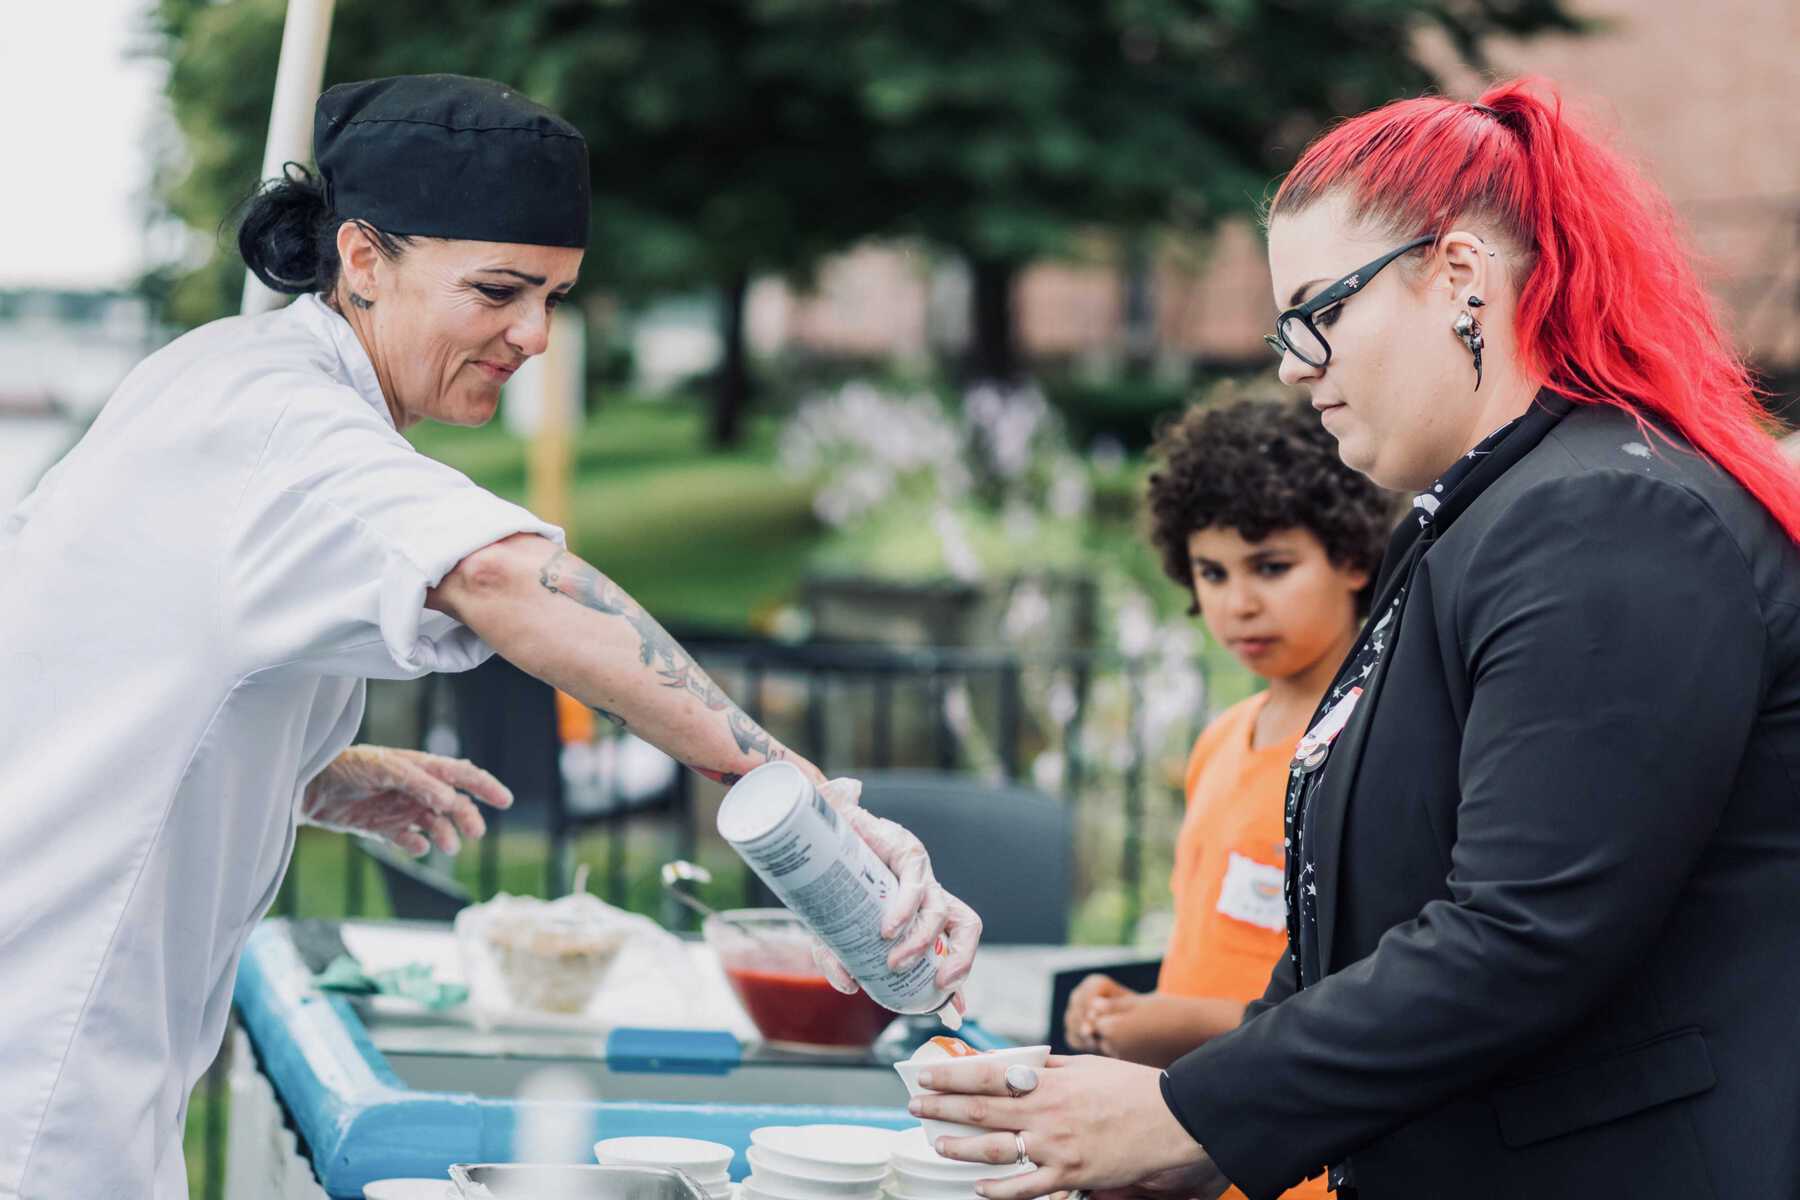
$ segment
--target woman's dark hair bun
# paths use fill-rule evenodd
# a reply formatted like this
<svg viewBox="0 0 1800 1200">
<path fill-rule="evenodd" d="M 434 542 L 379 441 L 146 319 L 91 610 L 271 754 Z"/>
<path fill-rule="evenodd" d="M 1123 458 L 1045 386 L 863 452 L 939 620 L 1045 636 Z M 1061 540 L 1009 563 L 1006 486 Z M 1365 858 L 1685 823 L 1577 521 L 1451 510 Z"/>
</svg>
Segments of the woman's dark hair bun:
<svg viewBox="0 0 1800 1200">
<path fill-rule="evenodd" d="M 330 211 L 322 181 L 305 166 L 292 162 L 285 164 L 282 177 L 262 182 L 244 202 L 237 232 L 238 248 L 246 265 L 263 284 L 275 291 L 292 294 L 330 290 L 335 284 L 338 266 L 335 243 L 338 221 Z"/>
</svg>

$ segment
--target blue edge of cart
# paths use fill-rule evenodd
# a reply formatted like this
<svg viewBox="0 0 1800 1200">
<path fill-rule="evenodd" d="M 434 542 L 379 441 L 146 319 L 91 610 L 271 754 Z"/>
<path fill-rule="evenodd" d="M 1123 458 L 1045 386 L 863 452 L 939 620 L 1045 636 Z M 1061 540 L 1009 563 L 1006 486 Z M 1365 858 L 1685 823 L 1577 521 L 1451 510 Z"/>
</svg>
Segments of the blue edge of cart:
<svg viewBox="0 0 1800 1200">
<path fill-rule="evenodd" d="M 239 968 L 234 999 L 241 1022 L 274 1089 L 288 1111 L 324 1190 L 334 1200 L 359 1200 L 366 1182 L 391 1177 L 446 1177 L 451 1163 L 510 1161 L 518 1115 L 530 1102 L 412 1089 L 402 1082 L 370 1041 L 359 1015 L 343 997 L 319 991 L 285 931 L 285 922 L 266 922 L 251 936 Z M 901 1107 L 710 1104 L 589 1101 L 591 1140 L 640 1134 L 702 1138 L 734 1147 L 731 1177 L 739 1181 L 749 1172 L 745 1154 L 752 1129 L 771 1124 L 859 1124 L 898 1129 L 917 1124 Z M 616 1029 L 607 1038 L 607 1060 L 612 1069 L 726 1074 L 741 1061 L 741 1047 L 730 1033 L 718 1030 Z M 983 1050 L 1006 1044 L 969 1022 L 958 1035 Z"/>
</svg>

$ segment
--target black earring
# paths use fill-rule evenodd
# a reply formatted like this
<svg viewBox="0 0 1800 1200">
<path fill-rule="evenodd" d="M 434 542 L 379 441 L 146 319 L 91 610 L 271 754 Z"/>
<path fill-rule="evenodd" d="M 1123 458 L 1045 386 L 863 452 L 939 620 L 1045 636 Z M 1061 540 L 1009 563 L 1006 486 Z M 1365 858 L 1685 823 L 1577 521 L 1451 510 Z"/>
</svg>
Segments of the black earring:
<svg viewBox="0 0 1800 1200">
<path fill-rule="evenodd" d="M 374 301 L 367 299 L 353 291 L 349 293 L 349 298 L 353 306 L 365 310 L 371 309 L 374 305 Z"/>
<path fill-rule="evenodd" d="M 1462 341 L 1472 355 L 1476 374 L 1475 390 L 1479 390 L 1482 378 L 1482 354 L 1484 339 L 1481 324 L 1472 311 L 1459 312 L 1453 323 L 1453 331 Z M 1485 302 L 1475 295 L 1471 295 L 1467 301 L 1470 310 L 1484 306 Z"/>
</svg>

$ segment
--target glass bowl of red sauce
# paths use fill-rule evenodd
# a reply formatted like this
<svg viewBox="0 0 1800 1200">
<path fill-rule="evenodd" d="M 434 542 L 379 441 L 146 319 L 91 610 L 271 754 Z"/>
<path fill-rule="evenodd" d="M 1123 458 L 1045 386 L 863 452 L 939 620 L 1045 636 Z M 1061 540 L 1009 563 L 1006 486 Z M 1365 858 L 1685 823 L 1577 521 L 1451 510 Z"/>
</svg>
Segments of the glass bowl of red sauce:
<svg viewBox="0 0 1800 1200">
<path fill-rule="evenodd" d="M 784 908 L 734 909 L 706 919 L 702 927 L 703 938 L 717 955 L 728 982 L 766 1044 L 779 1048 L 815 1052 L 855 1053 L 865 1051 L 897 1016 L 860 991 L 853 995 L 840 994 L 813 962 L 810 931 L 801 920 Z"/>
</svg>

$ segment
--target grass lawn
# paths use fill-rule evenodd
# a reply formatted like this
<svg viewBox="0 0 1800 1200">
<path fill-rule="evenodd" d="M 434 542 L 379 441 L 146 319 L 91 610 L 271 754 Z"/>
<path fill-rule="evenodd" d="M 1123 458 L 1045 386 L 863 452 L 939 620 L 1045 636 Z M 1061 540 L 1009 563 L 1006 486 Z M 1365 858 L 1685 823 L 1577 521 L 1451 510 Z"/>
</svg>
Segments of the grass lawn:
<svg viewBox="0 0 1800 1200">
<path fill-rule="evenodd" d="M 573 475 L 573 546 L 666 624 L 691 624 L 736 631 L 751 628 L 758 616 L 791 597 L 823 532 L 810 510 L 810 487 L 782 473 L 774 452 L 778 417 L 752 418 L 743 446 L 719 453 L 706 446 L 705 415 L 695 406 L 678 401 L 656 402 L 610 397 L 578 437 Z M 506 498 L 523 501 L 526 490 L 526 443 L 509 436 L 498 421 L 478 430 L 421 425 L 411 436 L 420 448 Z"/>
</svg>

